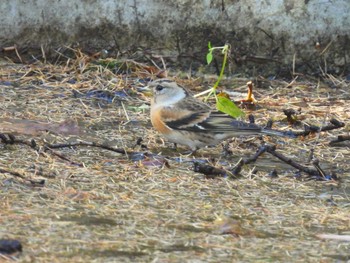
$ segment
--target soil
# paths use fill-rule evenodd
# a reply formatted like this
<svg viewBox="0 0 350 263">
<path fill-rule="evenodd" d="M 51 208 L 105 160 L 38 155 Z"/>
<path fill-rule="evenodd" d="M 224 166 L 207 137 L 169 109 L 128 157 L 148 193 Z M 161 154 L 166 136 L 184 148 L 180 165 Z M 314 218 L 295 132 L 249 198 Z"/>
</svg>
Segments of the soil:
<svg viewBox="0 0 350 263">
<path fill-rule="evenodd" d="M 0 131 L 2 135 L 0 146 L 0 238 L 20 241 L 23 252 L 0 254 L 0 259 L 22 262 L 337 262 L 350 260 L 350 163 L 349 141 L 330 143 L 340 135 L 349 136 L 349 81 L 329 74 L 317 79 L 299 74 L 291 80 L 271 80 L 260 77 L 252 79 L 231 77 L 224 80 L 220 86 L 229 94 L 233 90 L 245 97 L 247 81 L 253 80 L 256 104 L 244 109 L 246 116 L 253 114 L 257 124 L 264 125 L 272 118 L 274 129 L 303 131 L 305 126 L 313 125 L 322 128 L 333 118 L 345 124 L 342 128 L 312 133 L 295 139 L 271 137 L 245 137 L 235 138 L 215 147 L 200 149 L 197 153 L 188 155 L 186 147 L 180 146 L 176 149 L 151 127 L 149 116 L 149 97 L 142 91 L 150 79 L 160 74 L 157 68 L 131 61 L 125 62 L 97 59 L 77 52 L 77 57 L 64 63 L 54 64 L 37 62 L 33 64 L 17 64 L 1 60 L 0 88 L 1 98 Z M 254 162 L 244 165 L 238 176 L 231 176 L 230 171 L 243 159 L 251 157 L 262 144 L 276 145 L 278 152 L 297 163 L 313 169 L 321 168 L 320 176 L 309 176 L 266 152 Z M 185 77 L 186 73 L 177 74 L 170 72 L 168 76 L 197 93 L 213 85 L 217 77 L 208 75 Z M 194 162 L 205 164 L 228 172 L 209 177 L 194 171 Z M 294 110 L 293 120 L 287 120 L 284 109 Z"/>
</svg>

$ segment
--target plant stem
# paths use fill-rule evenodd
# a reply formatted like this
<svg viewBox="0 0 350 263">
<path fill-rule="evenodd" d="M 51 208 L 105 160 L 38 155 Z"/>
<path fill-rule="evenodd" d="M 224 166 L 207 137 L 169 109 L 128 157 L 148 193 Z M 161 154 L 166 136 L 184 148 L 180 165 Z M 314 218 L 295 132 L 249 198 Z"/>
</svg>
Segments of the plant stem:
<svg viewBox="0 0 350 263">
<path fill-rule="evenodd" d="M 222 65 L 221 70 L 219 76 L 212 89 L 208 95 L 205 99 L 206 102 L 210 96 L 214 93 L 216 96 L 216 89 L 218 86 L 223 76 L 225 68 L 227 62 L 227 58 L 229 51 L 229 46 L 227 45 L 226 44 L 223 48 L 223 50 L 224 56 Z"/>
</svg>

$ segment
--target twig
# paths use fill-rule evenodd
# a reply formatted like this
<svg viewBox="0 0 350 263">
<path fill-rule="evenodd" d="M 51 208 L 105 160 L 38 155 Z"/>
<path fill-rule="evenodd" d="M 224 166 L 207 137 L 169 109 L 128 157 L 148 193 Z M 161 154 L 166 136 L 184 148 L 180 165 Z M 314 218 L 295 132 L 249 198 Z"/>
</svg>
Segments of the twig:
<svg viewBox="0 0 350 263">
<path fill-rule="evenodd" d="M 266 151 L 276 157 L 282 161 L 299 170 L 300 171 L 304 172 L 311 176 L 318 175 L 320 175 L 318 170 L 310 168 L 306 166 L 304 166 L 288 157 L 276 151 L 276 146 L 267 145 L 266 147 Z"/>
<path fill-rule="evenodd" d="M 309 175 L 309 176 L 313 176 L 317 178 L 318 179 L 320 178 L 324 180 L 336 179 L 336 175 L 326 175 L 326 173 L 320 168 L 318 160 L 314 160 L 313 164 L 315 167 L 315 169 L 302 165 L 299 163 L 284 155 L 283 154 L 276 151 L 276 146 L 266 145 L 262 145 L 252 157 L 245 159 L 246 160 L 241 159 L 234 169 L 232 169 L 232 173 L 237 176 L 241 171 L 242 167 L 247 164 L 254 162 L 264 153 L 267 152 L 276 157 L 285 163 Z"/>
<path fill-rule="evenodd" d="M 122 154 L 127 155 L 131 153 L 123 149 L 117 148 L 112 147 L 94 142 L 77 142 L 61 144 L 50 144 L 46 143 L 42 146 L 41 147 L 37 145 L 36 141 L 33 139 L 29 141 L 20 139 L 17 139 L 14 135 L 10 134 L 6 135 L 0 133 L 0 141 L 5 144 L 21 144 L 26 145 L 37 151 L 38 153 L 43 154 L 43 152 L 47 152 L 48 151 L 52 154 L 61 159 L 68 162 L 73 165 L 82 166 L 84 165 L 73 161 L 61 154 L 52 149 L 66 148 L 80 146 L 85 146 L 96 147 L 104 149 Z M 40 149 L 44 149 L 41 153 Z"/>
<path fill-rule="evenodd" d="M 14 135 L 10 134 L 6 135 L 8 136 L 7 138 L 5 134 L 0 134 L 0 141 L 5 144 L 21 144 L 26 145 L 34 149 L 38 150 L 37 145 L 34 139 L 33 139 L 30 141 L 23 140 L 19 139 L 17 139 Z"/>
<path fill-rule="evenodd" d="M 335 139 L 331 141 L 330 141 L 329 145 L 332 146 L 339 146 L 336 144 L 338 144 L 345 141 L 350 141 L 350 135 L 337 135 L 339 136 Z"/>
<path fill-rule="evenodd" d="M 22 59 L 19 53 L 16 45 L 14 45 L 15 49 L 15 52 L 21 63 L 24 64 Z"/>
<path fill-rule="evenodd" d="M 121 100 L 121 104 L 126 118 L 129 123 L 130 119 L 124 105 L 122 101 Z"/>
<path fill-rule="evenodd" d="M 321 56 L 327 52 L 333 42 L 333 40 L 331 40 L 324 49 L 320 52 L 320 56 Z"/>
<path fill-rule="evenodd" d="M 231 172 L 224 169 L 218 168 L 210 165 L 204 164 L 198 162 L 194 162 L 194 172 L 205 174 L 206 178 L 212 179 L 218 177 L 226 177 L 237 178 L 237 176 L 233 175 Z"/>
<path fill-rule="evenodd" d="M 276 157 L 281 160 L 302 172 L 306 173 L 311 177 L 315 177 L 315 179 L 319 180 L 319 179 L 327 181 L 330 180 L 337 180 L 337 177 L 335 173 L 330 174 L 326 174 L 321 168 L 319 165 L 319 163 L 318 159 L 313 160 L 313 164 L 316 169 L 313 169 L 306 166 L 304 166 L 296 162 L 280 153 L 276 152 L 276 147 L 272 146 L 268 146 L 267 152 L 268 152 Z"/>
<path fill-rule="evenodd" d="M 126 154 L 130 153 L 128 152 L 124 149 L 111 147 L 106 145 L 94 142 L 87 142 L 81 141 L 79 142 L 66 143 L 58 144 L 51 144 L 45 143 L 43 146 L 45 151 L 50 149 L 65 148 L 80 146 L 86 146 L 102 148 L 111 151 L 116 152 L 122 154 Z M 0 133 L 0 141 L 6 144 L 23 144 L 28 146 L 34 149 L 39 150 L 39 148 L 34 140 L 28 141 L 15 138 L 15 136 L 10 134 L 9 133 L 8 138 L 3 134 Z"/>
<path fill-rule="evenodd" d="M 293 56 L 292 71 L 292 75 L 295 76 L 295 66 L 296 58 L 296 54 L 295 52 Z"/>
<path fill-rule="evenodd" d="M 0 168 L 0 173 L 6 173 L 11 175 L 22 179 L 31 183 L 32 185 L 37 186 L 43 186 L 45 184 L 45 180 L 34 180 L 26 178 L 27 177 L 18 172 L 10 170 L 4 169 L 5 168 Z"/>
<path fill-rule="evenodd" d="M 112 147 L 102 144 L 94 142 L 87 142 L 79 141 L 81 142 L 77 142 L 58 144 L 46 144 L 45 146 L 48 148 L 53 149 L 62 148 L 66 148 L 80 146 L 85 146 L 96 147 L 119 153 L 122 154 L 129 154 L 132 152 L 128 152 L 124 149 L 116 148 Z"/>
<path fill-rule="evenodd" d="M 265 145 L 263 146 L 261 146 L 253 156 L 244 160 L 245 159 L 241 159 L 238 163 L 234 168 L 232 171 L 232 172 L 236 177 L 241 171 L 243 166 L 245 165 L 256 161 L 260 155 L 261 155 L 268 150 L 267 149 Z"/>
<path fill-rule="evenodd" d="M 327 179 L 326 174 L 322 169 L 319 164 L 319 160 L 318 159 L 314 159 L 312 163 L 313 165 L 319 173 L 321 177 L 325 180 Z"/>
<path fill-rule="evenodd" d="M 312 133 L 324 131 L 328 131 L 341 128 L 345 126 L 345 123 L 339 121 L 335 119 L 331 119 L 330 122 L 330 124 L 325 126 L 320 127 L 313 125 L 305 125 L 304 127 L 304 131 L 297 132 L 293 132 L 295 136 L 306 136 Z"/>
<path fill-rule="evenodd" d="M 63 155 L 59 153 L 58 153 L 52 149 L 45 145 L 44 148 L 44 152 L 48 151 L 53 155 L 65 161 L 66 161 L 71 164 L 74 165 L 81 167 L 83 167 L 85 166 L 81 163 L 75 162 L 71 160 Z"/>
</svg>

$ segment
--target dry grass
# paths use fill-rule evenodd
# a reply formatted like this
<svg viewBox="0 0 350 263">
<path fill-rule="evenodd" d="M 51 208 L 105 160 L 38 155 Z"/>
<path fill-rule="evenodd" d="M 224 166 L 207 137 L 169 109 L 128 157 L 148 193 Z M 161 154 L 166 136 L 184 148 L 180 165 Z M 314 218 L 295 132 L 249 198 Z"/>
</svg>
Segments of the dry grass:
<svg viewBox="0 0 350 263">
<path fill-rule="evenodd" d="M 54 150 L 71 161 L 65 161 L 50 152 L 37 151 L 23 144 L 0 144 L 1 168 L 19 172 L 27 178 L 46 180 L 44 187 L 33 186 L 26 181 L 6 173 L 0 174 L 0 238 L 11 238 L 21 240 L 24 252 L 20 255 L 0 257 L 0 261 L 6 258 L 21 262 L 257 262 L 330 262 L 350 260 L 350 243 L 333 238 L 318 238 L 320 234 L 350 235 L 350 183 L 349 146 L 331 147 L 327 144 L 335 135 L 349 133 L 349 83 L 330 76 L 328 83 L 297 79 L 291 83 L 263 80 L 259 85 L 273 87 L 257 89 L 255 95 L 260 107 L 254 113 L 257 122 L 263 124 L 273 116 L 279 129 L 285 129 L 287 125 L 282 121 L 284 108 L 302 109 L 298 118 L 303 122 L 323 126 L 331 117 L 346 122 L 346 128 L 294 140 L 270 138 L 270 143 L 277 143 L 279 150 L 304 165 L 312 147 L 323 169 L 328 172 L 334 171 L 341 180 L 334 181 L 296 180 L 292 168 L 267 155 L 242 171 L 242 178 L 235 180 L 225 178 L 205 179 L 203 175 L 193 172 L 192 158 L 207 160 L 215 166 L 232 167 L 240 158 L 254 153 L 260 140 L 253 138 L 235 139 L 230 142 L 229 149 L 234 150 L 234 156 L 222 156 L 222 146 L 201 150 L 196 157 L 182 156 L 183 148 L 178 151 L 172 150 L 150 126 L 147 107 L 147 98 L 136 90 L 144 84 L 140 79 L 142 67 L 133 72 L 115 73 L 107 68 L 95 65 L 82 53 L 77 58 L 64 65 L 37 64 L 33 65 L 16 65 L 2 61 L 0 80 L 1 120 L 17 119 L 30 120 L 56 124 L 69 120 L 77 121 L 81 130 L 77 136 L 39 130 L 35 135 L 21 135 L 18 129 L 16 136 L 26 140 L 35 139 L 38 144 L 75 142 L 81 140 L 103 143 L 136 153 L 149 152 L 160 156 L 158 160 L 152 155 L 139 160 L 135 154 L 123 155 L 99 148 L 85 147 L 64 148 Z M 125 92 L 126 96 L 117 97 L 110 103 L 85 94 L 94 90 L 104 90 L 106 95 L 116 92 Z M 244 91 L 247 79 L 234 79 L 229 82 Z M 182 81 L 197 90 L 201 80 Z M 266 175 L 275 168 L 280 176 L 274 179 Z M 142 138 L 147 150 L 136 144 L 137 138 Z"/>
</svg>

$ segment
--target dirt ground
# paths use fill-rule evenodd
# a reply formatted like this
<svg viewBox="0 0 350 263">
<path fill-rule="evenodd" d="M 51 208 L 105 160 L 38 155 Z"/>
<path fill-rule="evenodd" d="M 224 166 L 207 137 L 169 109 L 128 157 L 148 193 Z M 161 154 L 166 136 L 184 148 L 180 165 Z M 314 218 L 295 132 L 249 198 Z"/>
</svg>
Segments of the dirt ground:
<svg viewBox="0 0 350 263">
<path fill-rule="evenodd" d="M 38 63 L 30 65 L 13 64 L 5 60 L 1 61 L 0 87 L 1 97 L 0 131 L 4 136 L 0 144 L 0 239 L 12 239 L 20 241 L 23 247 L 23 253 L 0 254 L 0 261 L 37 262 L 341 262 L 350 261 L 350 154 L 348 141 L 334 145 L 329 143 L 339 135 L 349 136 L 349 98 L 350 82 L 330 75 L 321 80 L 298 76 L 293 81 L 254 79 L 255 85 L 254 95 L 257 101 L 256 109 L 244 111 L 255 116 L 256 123 L 265 125 L 270 118 L 274 120 L 274 128 L 284 130 L 302 130 L 305 123 L 325 127 L 332 118 L 345 123 L 345 127 L 300 137 L 296 139 L 257 137 L 234 138 L 217 147 L 201 149 L 194 155 L 186 155 L 186 148 L 181 146 L 175 149 L 152 129 L 149 118 L 149 97 L 139 90 L 146 85 L 151 70 L 135 65 L 116 70 L 104 64 L 77 59 L 66 64 L 55 65 Z M 263 141 L 276 146 L 278 151 L 300 164 L 313 168 L 307 157 L 312 153 L 327 177 L 310 177 L 265 152 L 256 162 L 245 165 L 237 179 L 227 176 L 208 177 L 194 171 L 194 161 L 227 170 L 233 168 L 241 158 L 252 156 Z M 176 76 L 174 72 L 170 76 L 197 93 L 211 86 L 216 81 L 212 76 L 192 77 Z M 221 84 L 227 89 L 245 93 L 247 78 L 229 78 Z M 283 109 L 295 109 L 298 124 L 292 126 L 287 123 Z M 328 179 L 329 175 L 336 175 L 337 179 Z"/>
</svg>

